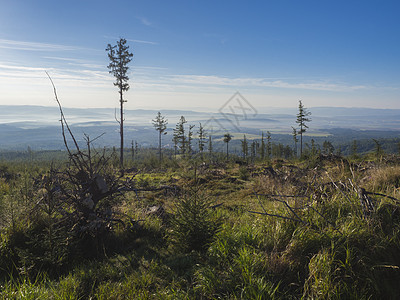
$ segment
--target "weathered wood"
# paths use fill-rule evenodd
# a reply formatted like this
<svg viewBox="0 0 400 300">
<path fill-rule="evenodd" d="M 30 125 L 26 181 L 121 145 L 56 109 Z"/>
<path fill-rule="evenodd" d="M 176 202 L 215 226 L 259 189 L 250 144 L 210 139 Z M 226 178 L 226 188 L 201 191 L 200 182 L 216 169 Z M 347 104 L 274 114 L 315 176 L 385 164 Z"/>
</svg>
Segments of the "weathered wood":
<svg viewBox="0 0 400 300">
<path fill-rule="evenodd" d="M 362 209 L 363 209 L 363 213 L 365 217 L 369 215 L 374 211 L 374 207 L 372 199 L 369 197 L 368 196 L 368 192 L 363 188 L 359 188 L 358 190 L 358 194 Z"/>
</svg>

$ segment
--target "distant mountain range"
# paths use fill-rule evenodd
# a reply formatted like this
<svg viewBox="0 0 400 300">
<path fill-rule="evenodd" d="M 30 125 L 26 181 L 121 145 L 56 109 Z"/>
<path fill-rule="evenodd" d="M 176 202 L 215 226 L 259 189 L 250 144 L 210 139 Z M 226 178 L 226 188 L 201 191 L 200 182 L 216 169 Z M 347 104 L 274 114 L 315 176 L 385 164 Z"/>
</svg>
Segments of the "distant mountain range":
<svg viewBox="0 0 400 300">
<path fill-rule="evenodd" d="M 237 113 L 213 113 L 184 110 L 161 110 L 162 114 L 168 119 L 168 135 L 164 137 L 166 146 L 171 143 L 172 132 L 181 115 L 184 116 L 189 124 L 196 125 L 195 132 L 200 121 L 216 139 L 227 131 L 241 138 L 245 134 L 250 138 L 255 138 L 260 135 L 262 131 L 268 131 L 280 141 L 285 141 L 284 136 L 292 133 L 292 126 L 296 127 L 296 109 L 274 108 L 264 108 L 262 113 L 249 115 Z M 316 107 L 308 109 L 312 113 L 307 136 L 341 138 L 345 136 L 352 138 L 362 137 L 367 138 L 389 138 L 400 137 L 400 110 L 357 108 Z M 64 149 L 61 132 L 59 107 L 0 105 L 0 150 L 24 150 L 29 146 L 33 149 Z M 97 108 L 84 109 L 76 108 L 64 108 L 64 113 L 77 139 L 82 142 L 85 133 L 93 138 L 105 133 L 102 137 L 96 141 L 96 146 L 102 147 L 119 146 L 119 126 L 115 119 L 115 109 Z M 157 145 L 157 134 L 151 122 L 155 117 L 158 110 L 125 110 L 125 137 L 127 148 L 133 139 L 144 147 Z"/>
</svg>

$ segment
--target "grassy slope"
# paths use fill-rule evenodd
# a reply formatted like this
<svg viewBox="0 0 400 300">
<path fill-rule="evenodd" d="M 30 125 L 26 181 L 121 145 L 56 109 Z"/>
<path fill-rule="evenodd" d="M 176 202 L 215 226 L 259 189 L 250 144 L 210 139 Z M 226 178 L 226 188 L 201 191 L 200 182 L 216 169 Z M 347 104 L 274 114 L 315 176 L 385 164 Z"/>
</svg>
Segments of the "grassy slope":
<svg viewBox="0 0 400 300">
<path fill-rule="evenodd" d="M 46 299 L 73 299 L 93 297 L 97 299 L 214 299 L 219 298 L 242 299 L 297 299 L 301 298 L 332 299 L 397 299 L 400 294 L 398 283 L 400 276 L 400 218 L 399 203 L 383 196 L 371 195 L 375 209 L 368 215 L 364 215 L 356 189 L 360 186 L 370 192 L 381 193 L 399 199 L 400 167 L 398 158 L 378 162 L 368 161 L 350 163 L 346 160 L 331 158 L 300 162 L 275 161 L 270 164 L 240 165 L 233 163 L 194 166 L 182 161 L 177 166 L 157 171 L 142 171 L 136 176 L 138 188 L 168 186 L 172 189 L 127 194 L 123 203 L 118 209 L 140 221 L 136 227 L 128 232 L 122 228 L 118 229 L 109 241 L 103 241 L 103 254 L 93 258 L 76 258 L 56 272 L 48 265 L 37 263 L 40 259 L 22 248 L 29 248 L 29 243 L 20 243 L 24 238 L 33 243 L 34 227 L 34 222 L 27 217 L 22 205 L 35 191 L 29 191 L 29 176 L 22 176 L 10 181 L 0 179 L 2 222 L 3 227 L 0 248 L 2 274 L 0 294 L 3 298 Z M 176 212 L 183 199 L 196 198 L 205 199 L 209 205 L 221 205 L 200 216 L 210 222 L 223 220 L 220 228 L 203 250 L 190 251 L 176 233 L 182 228 L 176 221 Z M 161 216 L 146 214 L 146 209 L 153 205 L 162 205 L 167 213 Z M 197 221 L 187 214 L 186 219 L 196 228 Z M 248 211 L 266 212 L 277 216 L 255 214 Z M 282 201 L 286 201 L 292 211 Z"/>
</svg>

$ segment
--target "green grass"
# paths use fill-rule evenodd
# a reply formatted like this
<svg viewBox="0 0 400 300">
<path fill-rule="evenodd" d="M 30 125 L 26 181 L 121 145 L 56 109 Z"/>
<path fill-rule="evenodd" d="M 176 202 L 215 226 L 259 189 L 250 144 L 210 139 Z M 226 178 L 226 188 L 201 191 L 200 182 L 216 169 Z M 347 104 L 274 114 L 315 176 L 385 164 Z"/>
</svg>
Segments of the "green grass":
<svg viewBox="0 0 400 300">
<path fill-rule="evenodd" d="M 366 162 L 328 161 L 318 160 L 311 169 L 308 162 L 284 161 L 242 166 L 232 162 L 212 164 L 204 167 L 183 161 L 174 162 L 180 166 L 160 170 L 142 168 L 137 178 L 138 195 L 128 192 L 115 209 L 138 221 L 128 228 L 120 225 L 98 244 L 96 255 L 79 256 L 72 239 L 67 238 L 63 252 L 55 252 L 57 244 L 57 221 L 50 226 L 42 216 L 32 213 L 38 194 L 32 184 L 48 167 L 7 165 L 7 170 L 16 176 L 11 179 L 0 178 L 1 239 L 0 244 L 0 299 L 294 299 L 399 299 L 398 283 L 400 279 L 400 209 L 398 201 L 378 195 L 371 195 L 375 209 L 368 215 L 363 215 L 356 189 L 362 187 L 369 191 L 398 198 L 399 165 L 382 161 Z M 166 212 L 164 216 L 148 215 L 146 209 L 152 205 L 162 205 Z M 176 186 L 176 192 L 144 191 L 147 187 L 158 187 L 163 185 Z M 285 198 L 278 195 L 304 196 Z M 281 201 L 286 201 L 292 211 Z M 266 212 L 276 216 L 261 215 Z M 275 173 L 270 172 L 271 165 Z"/>
</svg>

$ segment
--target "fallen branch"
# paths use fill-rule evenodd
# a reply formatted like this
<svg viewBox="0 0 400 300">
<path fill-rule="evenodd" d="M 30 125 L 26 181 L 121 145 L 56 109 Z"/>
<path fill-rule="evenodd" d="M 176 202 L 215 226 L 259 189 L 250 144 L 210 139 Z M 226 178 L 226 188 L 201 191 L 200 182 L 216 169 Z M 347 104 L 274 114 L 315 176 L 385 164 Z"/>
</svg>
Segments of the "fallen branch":
<svg viewBox="0 0 400 300">
<path fill-rule="evenodd" d="M 268 213 L 262 204 L 258 194 L 253 190 L 259 202 L 259 203 L 262 208 L 264 212 L 265 213 L 260 213 L 258 214 L 263 214 L 271 216 L 278 216 L 287 219 L 296 220 L 302 222 L 302 223 L 307 225 L 308 223 L 302 220 L 290 206 L 286 201 L 277 199 L 272 199 L 272 200 L 280 202 L 284 204 L 289 210 L 297 219 L 291 218 L 278 215 L 273 215 Z M 256 212 L 251 212 L 254 213 Z"/>
<path fill-rule="evenodd" d="M 265 215 L 275 217 L 277 217 L 285 219 L 294 221 L 298 221 L 301 222 L 301 220 L 288 217 L 280 215 L 276 215 L 265 212 L 248 211 L 249 213 Z"/>
<path fill-rule="evenodd" d="M 373 195 L 382 196 L 395 201 L 399 203 L 400 203 L 400 199 L 399 201 L 398 199 L 391 196 L 385 195 L 385 194 L 370 192 L 364 190 L 364 193 L 369 195 Z"/>
<path fill-rule="evenodd" d="M 302 220 L 294 210 L 297 210 L 309 208 L 313 210 L 315 212 L 331 225 L 334 229 L 342 235 L 344 234 L 341 231 L 337 229 L 335 225 L 331 222 L 316 209 L 310 205 L 307 204 L 303 207 L 292 208 L 287 202 L 282 200 L 276 199 L 272 199 L 273 201 L 277 201 L 283 203 L 296 218 L 293 218 L 275 214 L 268 213 L 265 209 L 259 197 L 260 195 L 267 196 L 269 195 L 262 194 L 258 194 L 254 191 L 255 194 L 264 212 L 262 212 L 248 211 L 248 212 L 256 214 L 266 215 L 268 216 L 277 217 L 290 220 L 301 222 L 306 225 L 310 225 L 309 223 Z M 276 195 L 280 197 L 301 198 L 307 198 L 306 196 L 302 196 L 282 195 Z"/>
<path fill-rule="evenodd" d="M 330 177 L 328 172 L 326 172 L 326 173 L 328 177 L 331 181 L 334 186 L 335 186 L 337 190 L 339 190 L 344 197 L 348 200 L 351 205 L 353 205 L 353 204 L 350 199 L 336 184 L 331 177 Z"/>
<path fill-rule="evenodd" d="M 219 204 L 214 205 L 209 208 L 213 209 L 217 208 L 223 205 L 223 203 L 219 203 Z"/>
<path fill-rule="evenodd" d="M 258 194 L 259 196 L 274 197 L 290 198 L 308 198 L 307 196 L 291 195 L 283 195 L 267 194 Z"/>
<path fill-rule="evenodd" d="M 363 210 L 364 217 L 366 217 L 374 211 L 374 207 L 372 199 L 369 196 L 368 198 L 368 194 L 364 188 L 359 188 L 358 193 L 359 198 L 361 203 L 361 206 Z"/>
<path fill-rule="evenodd" d="M 275 201 L 280 201 L 278 202 L 284 203 L 285 206 L 299 219 L 302 223 L 307 224 L 308 224 L 308 223 L 302 220 L 295 212 L 286 201 L 275 199 Z"/>
</svg>

